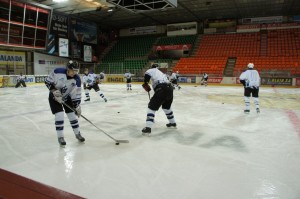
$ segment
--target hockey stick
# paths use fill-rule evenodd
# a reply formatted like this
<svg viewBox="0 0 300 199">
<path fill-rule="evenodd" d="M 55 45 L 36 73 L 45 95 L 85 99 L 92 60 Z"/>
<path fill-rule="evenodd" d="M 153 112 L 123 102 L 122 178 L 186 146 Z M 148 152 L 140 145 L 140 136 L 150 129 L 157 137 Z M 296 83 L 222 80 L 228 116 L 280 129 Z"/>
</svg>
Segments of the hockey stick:
<svg viewBox="0 0 300 199">
<path fill-rule="evenodd" d="M 150 92 L 148 90 L 148 96 L 150 101 Z"/>
<path fill-rule="evenodd" d="M 110 138 L 115 141 L 117 145 L 120 143 L 129 143 L 129 140 L 118 140 L 114 138 L 107 133 L 103 130 L 98 127 L 88 119 L 84 116 L 82 115 L 80 116 L 83 118 L 92 125 L 103 133 Z M 72 108 L 67 104 L 63 102 L 62 104 L 64 105 L 76 113 L 76 112 L 77 111 Z"/>
</svg>

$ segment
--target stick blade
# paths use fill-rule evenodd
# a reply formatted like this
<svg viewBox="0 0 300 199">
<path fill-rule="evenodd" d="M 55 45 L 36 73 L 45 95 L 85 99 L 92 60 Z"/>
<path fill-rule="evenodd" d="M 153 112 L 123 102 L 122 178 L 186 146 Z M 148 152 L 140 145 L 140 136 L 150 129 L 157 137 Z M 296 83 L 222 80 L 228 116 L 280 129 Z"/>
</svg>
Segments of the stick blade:
<svg viewBox="0 0 300 199">
<path fill-rule="evenodd" d="M 116 142 L 121 143 L 129 143 L 129 140 L 116 140 Z"/>
</svg>

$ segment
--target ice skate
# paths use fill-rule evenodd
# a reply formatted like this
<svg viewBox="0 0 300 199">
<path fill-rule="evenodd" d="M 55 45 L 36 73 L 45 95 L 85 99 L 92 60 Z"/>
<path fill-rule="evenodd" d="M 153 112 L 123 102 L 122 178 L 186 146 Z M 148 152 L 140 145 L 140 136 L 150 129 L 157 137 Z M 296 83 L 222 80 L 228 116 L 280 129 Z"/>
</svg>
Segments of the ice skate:
<svg viewBox="0 0 300 199">
<path fill-rule="evenodd" d="M 260 109 L 258 108 L 256 108 L 257 115 L 258 114 L 260 113 Z"/>
<path fill-rule="evenodd" d="M 176 123 L 169 123 L 165 125 L 168 127 L 176 127 L 177 126 Z"/>
<path fill-rule="evenodd" d="M 147 127 L 146 127 L 142 129 L 142 133 L 143 131 L 142 135 L 148 135 L 148 137 L 151 133 L 151 128 Z"/>
<path fill-rule="evenodd" d="M 85 102 L 90 101 L 90 98 L 88 98 L 84 100 Z"/>
<path fill-rule="evenodd" d="M 244 110 L 245 115 L 246 114 L 249 114 L 250 112 L 250 110 Z"/>
<path fill-rule="evenodd" d="M 80 135 L 82 134 L 79 133 L 75 135 L 77 139 L 81 142 L 84 142 L 85 140 L 85 138 Z"/>
<path fill-rule="evenodd" d="M 66 144 L 65 139 L 64 141 L 64 137 L 60 137 L 58 138 L 58 142 L 61 146 L 65 146 Z"/>
</svg>

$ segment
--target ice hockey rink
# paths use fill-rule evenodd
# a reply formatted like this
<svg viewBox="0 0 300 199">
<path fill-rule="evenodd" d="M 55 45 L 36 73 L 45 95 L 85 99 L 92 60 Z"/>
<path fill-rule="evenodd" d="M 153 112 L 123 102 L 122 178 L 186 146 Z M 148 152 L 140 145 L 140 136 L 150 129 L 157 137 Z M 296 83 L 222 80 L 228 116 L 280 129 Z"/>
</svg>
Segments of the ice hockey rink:
<svg viewBox="0 0 300 199">
<path fill-rule="evenodd" d="M 130 142 L 117 145 L 108 137 L 81 117 L 79 121 L 82 135 L 87 139 L 83 145 L 76 140 L 68 120 L 65 114 L 65 139 L 67 144 L 64 148 L 59 146 L 54 125 L 54 117 L 51 113 L 48 102 L 48 90 L 44 84 L 22 88 L 0 88 L 0 168 L 85 198 L 98 199 L 234 199 L 300 199 L 300 89 L 294 88 L 266 87 L 260 88 L 261 114 L 255 113 L 252 99 L 250 115 L 244 115 L 243 86 L 205 86 L 183 85 L 181 90 L 174 90 L 173 112 L 178 126 L 169 130 L 165 125 L 168 121 L 161 109 L 157 111 L 151 137 L 141 136 L 141 130 L 145 125 L 148 96 L 139 84 L 133 84 L 133 91 L 126 91 L 126 84 L 101 84 L 100 87 L 108 101 L 106 104 L 94 91 L 90 92 L 91 102 L 82 102 L 82 114 L 98 127 L 115 138 L 129 140 Z M 83 92 L 82 99 L 86 98 Z"/>
</svg>

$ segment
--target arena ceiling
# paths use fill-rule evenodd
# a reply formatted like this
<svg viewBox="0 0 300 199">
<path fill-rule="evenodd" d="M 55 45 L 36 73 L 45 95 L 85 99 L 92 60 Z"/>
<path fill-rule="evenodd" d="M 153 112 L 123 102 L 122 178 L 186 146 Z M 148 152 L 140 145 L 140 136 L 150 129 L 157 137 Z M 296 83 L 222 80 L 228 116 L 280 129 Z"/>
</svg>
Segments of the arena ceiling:
<svg viewBox="0 0 300 199">
<path fill-rule="evenodd" d="M 176 23 L 196 21 L 201 21 L 205 19 L 223 19 L 255 17 L 278 16 L 287 16 L 300 15 L 300 0 L 177 0 L 177 7 L 168 6 L 157 10 L 149 9 L 149 11 L 130 10 L 128 4 L 139 3 L 146 4 L 149 2 L 162 1 L 164 0 L 70 0 L 58 3 L 53 0 L 27 0 L 27 2 L 32 2 L 50 6 L 55 11 L 78 17 L 87 20 L 95 22 L 100 26 L 107 29 L 116 28 L 116 29 L 125 28 L 146 26 L 159 25 L 164 25 L 172 23 Z M 107 2 L 112 1 L 112 3 Z"/>
</svg>

